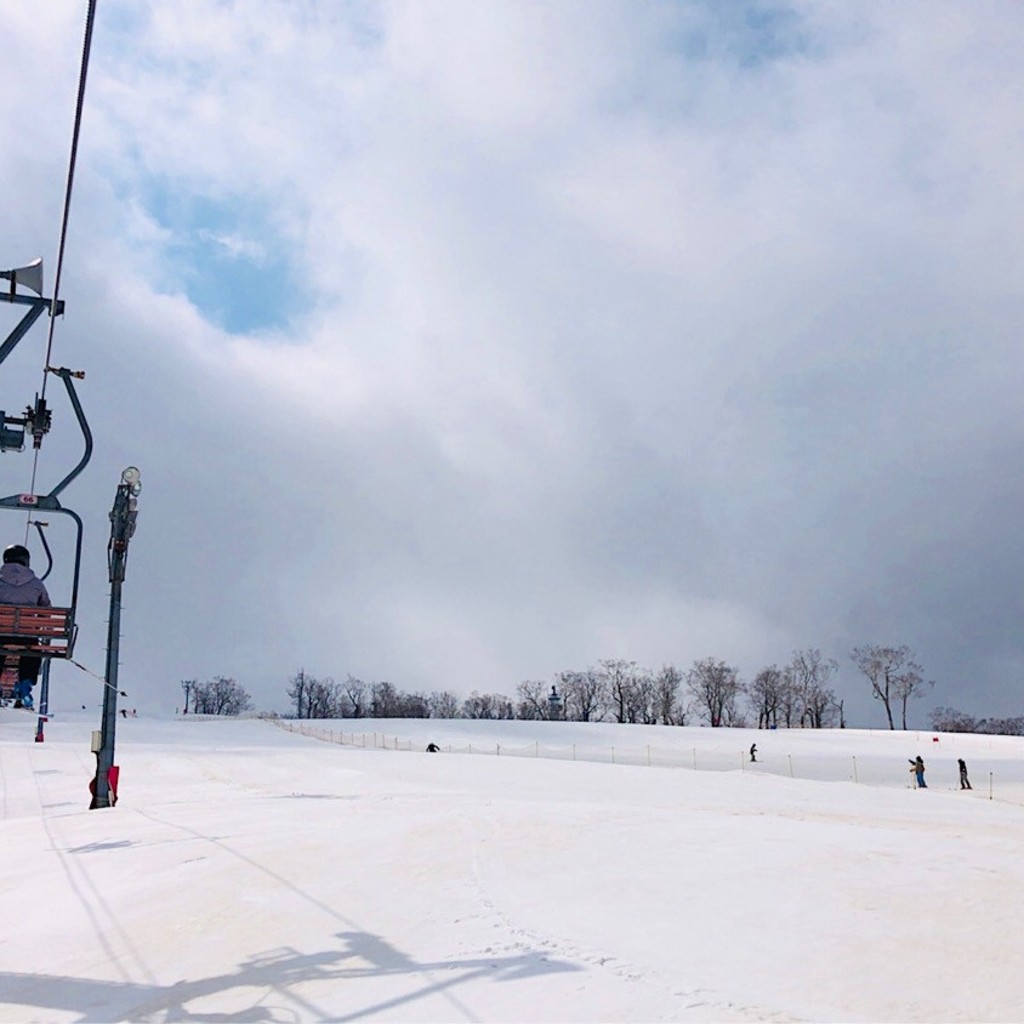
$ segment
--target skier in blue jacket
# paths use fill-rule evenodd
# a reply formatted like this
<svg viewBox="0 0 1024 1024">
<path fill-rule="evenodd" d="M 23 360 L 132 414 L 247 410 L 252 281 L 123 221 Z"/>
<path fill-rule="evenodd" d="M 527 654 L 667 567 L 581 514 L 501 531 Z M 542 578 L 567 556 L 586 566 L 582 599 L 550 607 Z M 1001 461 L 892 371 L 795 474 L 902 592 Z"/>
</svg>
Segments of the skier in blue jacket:
<svg viewBox="0 0 1024 1024">
<path fill-rule="evenodd" d="M 51 603 L 46 587 L 30 568 L 30 553 L 24 546 L 16 544 L 7 547 L 3 553 L 3 563 L 0 567 L 0 603 L 9 605 L 38 606 L 49 607 Z M 19 656 L 18 679 L 13 691 L 16 707 L 33 708 L 32 689 L 37 681 L 41 665 L 41 658 L 36 655 L 27 654 Z M 0 642 L 16 643 L 20 638 L 6 636 L 0 638 Z M 0 656 L 0 673 L 6 665 L 6 657 Z"/>
</svg>

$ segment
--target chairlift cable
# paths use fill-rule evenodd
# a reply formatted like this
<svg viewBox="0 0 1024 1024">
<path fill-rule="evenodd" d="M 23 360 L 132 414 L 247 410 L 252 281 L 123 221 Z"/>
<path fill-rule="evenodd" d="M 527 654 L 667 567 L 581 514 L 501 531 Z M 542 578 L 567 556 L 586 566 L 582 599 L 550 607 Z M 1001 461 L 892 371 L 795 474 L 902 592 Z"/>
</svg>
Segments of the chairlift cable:
<svg viewBox="0 0 1024 1024">
<path fill-rule="evenodd" d="M 104 686 L 112 690 L 116 690 L 119 696 L 127 697 L 128 695 L 125 691 L 121 690 L 116 686 L 108 682 L 105 677 L 100 675 L 71 657 L 66 661 L 86 674 L 103 683 Z"/>
<path fill-rule="evenodd" d="M 48 373 L 52 351 L 57 306 L 63 263 L 80 132 L 83 114 L 85 93 L 96 5 L 96 0 L 88 0 L 88 5 L 81 59 L 76 106 L 58 247 L 53 292 L 51 301 L 49 324 L 40 395 L 40 399 L 45 399 Z M 40 448 L 36 447 L 34 453 L 29 493 L 35 493 Z M 26 521 L 26 543 L 28 538 L 30 524 Z"/>
<path fill-rule="evenodd" d="M 42 396 L 45 397 L 47 371 L 49 367 L 53 341 L 56 308 L 58 300 L 64 254 L 80 132 L 82 120 L 88 68 L 96 4 L 96 0 L 88 0 L 88 7 L 82 53 L 76 107 L 58 248 L 45 361 L 43 375 Z"/>
</svg>

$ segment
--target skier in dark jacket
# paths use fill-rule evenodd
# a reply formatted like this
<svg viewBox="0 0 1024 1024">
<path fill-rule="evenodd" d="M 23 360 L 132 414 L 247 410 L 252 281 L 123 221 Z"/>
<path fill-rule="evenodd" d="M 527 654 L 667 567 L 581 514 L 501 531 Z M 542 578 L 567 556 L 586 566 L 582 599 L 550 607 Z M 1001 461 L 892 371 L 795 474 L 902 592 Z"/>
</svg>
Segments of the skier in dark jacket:
<svg viewBox="0 0 1024 1024">
<path fill-rule="evenodd" d="M 24 546 L 16 544 L 7 547 L 3 553 L 3 563 L 0 567 L 0 604 L 49 607 L 51 603 L 46 587 L 36 576 L 30 567 L 30 553 Z M 15 705 L 33 709 L 32 689 L 38 678 L 42 659 L 36 655 L 26 654 L 19 657 L 18 681 L 14 689 Z M 9 643 L 23 642 L 23 638 L 2 636 L 0 642 Z M 0 655 L 0 673 L 6 666 L 6 657 Z"/>
<path fill-rule="evenodd" d="M 917 788 L 927 788 L 925 781 L 925 765 L 922 757 L 919 754 L 915 760 L 910 760 L 911 768 L 910 770 L 915 776 Z"/>
<path fill-rule="evenodd" d="M 958 762 L 960 782 L 960 786 L 961 790 L 971 790 L 972 788 L 968 778 L 968 771 L 965 759 L 959 758 Z"/>
</svg>

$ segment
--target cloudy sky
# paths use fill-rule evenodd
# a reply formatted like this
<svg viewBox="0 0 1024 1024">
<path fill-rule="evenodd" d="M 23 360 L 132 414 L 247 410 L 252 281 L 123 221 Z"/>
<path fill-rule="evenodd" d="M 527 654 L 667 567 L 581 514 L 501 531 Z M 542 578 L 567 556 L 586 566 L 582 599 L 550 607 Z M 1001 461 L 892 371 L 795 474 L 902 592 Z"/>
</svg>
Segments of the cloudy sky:
<svg viewBox="0 0 1024 1024">
<path fill-rule="evenodd" d="M 139 465 L 144 486 L 125 590 L 121 678 L 138 706 L 173 708 L 182 678 L 235 675 L 265 707 L 284 706 L 286 679 L 300 667 L 320 676 L 389 679 L 404 690 L 513 691 L 517 682 L 621 656 L 655 668 L 714 655 L 751 674 L 808 646 L 837 659 L 851 725 L 884 723 L 848 656 L 858 643 L 910 644 L 937 686 L 914 713 L 921 725 L 935 703 L 988 715 L 1024 712 L 1021 359 L 1024 258 L 1024 12 L 1007 2 L 605 2 L 217 0 L 99 2 L 53 363 L 87 371 L 79 389 L 97 441 L 91 466 L 61 497 L 87 520 L 79 658 L 101 673 L 105 648 L 107 515 L 122 468 Z M 52 286 L 86 0 L 0 0 L 2 265 L 45 257 Z M 0 370 L 0 406 L 19 411 L 38 389 L 47 330 L 41 322 Z M 62 477 L 82 449 L 57 381 L 49 387 L 57 424 L 39 458 L 40 491 Z M 28 489 L 31 454 L 2 456 L 6 494 Z M 91 697 L 96 681 L 65 667 L 54 679 Z"/>
</svg>

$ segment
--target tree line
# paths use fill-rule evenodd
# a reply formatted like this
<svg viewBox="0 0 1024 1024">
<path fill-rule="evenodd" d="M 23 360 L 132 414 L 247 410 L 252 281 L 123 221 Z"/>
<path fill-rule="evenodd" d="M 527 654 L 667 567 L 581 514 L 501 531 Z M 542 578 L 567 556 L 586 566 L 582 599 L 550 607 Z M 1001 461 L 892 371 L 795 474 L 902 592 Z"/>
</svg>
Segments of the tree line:
<svg viewBox="0 0 1024 1024">
<path fill-rule="evenodd" d="M 247 690 L 232 677 L 216 676 L 202 683 L 195 679 L 181 680 L 181 686 L 185 694 L 184 713 L 235 716 L 245 713 L 253 708 L 253 701 Z"/>
<path fill-rule="evenodd" d="M 794 652 L 788 664 L 766 666 L 745 682 L 736 667 L 712 657 L 697 660 L 685 671 L 670 663 L 655 671 L 643 668 L 633 661 L 606 659 L 587 669 L 560 671 L 550 681 L 529 680 L 518 683 L 514 695 L 473 692 L 463 699 L 453 692 L 405 693 L 388 681 L 368 683 L 350 675 L 342 682 L 314 676 L 301 670 L 289 680 L 286 692 L 297 718 L 436 718 L 548 720 L 683 725 L 700 722 L 713 727 L 754 725 L 758 728 L 816 728 L 845 727 L 844 705 L 832 685 L 839 663 L 815 648 Z M 873 697 L 882 703 L 890 729 L 895 729 L 897 716 L 906 730 L 909 702 L 931 686 L 909 646 L 866 645 L 854 649 L 850 657 L 870 686 Z"/>
<path fill-rule="evenodd" d="M 931 714 L 931 727 L 937 731 L 959 733 L 972 733 L 1019 736 L 1024 735 L 1024 716 L 1015 716 L 1004 718 L 978 718 L 950 707 L 938 707 Z"/>
</svg>

